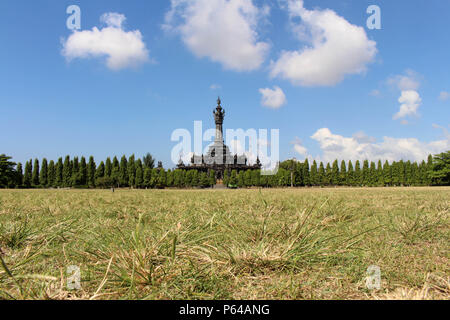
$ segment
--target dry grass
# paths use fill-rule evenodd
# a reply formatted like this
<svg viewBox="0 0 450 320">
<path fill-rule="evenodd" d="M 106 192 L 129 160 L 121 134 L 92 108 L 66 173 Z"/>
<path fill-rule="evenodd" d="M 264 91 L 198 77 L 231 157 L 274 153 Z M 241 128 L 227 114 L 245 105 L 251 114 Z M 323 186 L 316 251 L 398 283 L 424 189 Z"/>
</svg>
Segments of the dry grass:
<svg viewBox="0 0 450 320">
<path fill-rule="evenodd" d="M 120 190 L 115 192 L 95 190 L 0 190 L 0 298 L 9 299 L 450 299 L 449 228 L 450 188 L 369 188 L 363 189 L 193 190 Z M 366 268 L 371 265 L 380 266 L 382 274 L 381 290 L 371 291 L 365 287 Z M 81 290 L 68 291 L 66 269 L 70 264 L 81 267 Z"/>
</svg>

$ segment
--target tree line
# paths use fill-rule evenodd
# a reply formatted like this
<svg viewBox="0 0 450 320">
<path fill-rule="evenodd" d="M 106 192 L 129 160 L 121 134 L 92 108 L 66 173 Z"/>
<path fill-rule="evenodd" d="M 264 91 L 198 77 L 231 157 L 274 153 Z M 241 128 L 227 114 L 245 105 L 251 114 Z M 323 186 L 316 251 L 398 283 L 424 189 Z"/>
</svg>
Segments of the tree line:
<svg viewBox="0 0 450 320">
<path fill-rule="evenodd" d="M 55 163 L 44 158 L 40 161 L 36 159 L 27 161 L 24 167 L 19 163 L 12 162 L 10 157 L 3 154 L 0 158 L 0 187 L 17 188 L 107 188 L 111 187 L 156 188 L 174 187 L 178 188 L 193 187 L 209 187 L 216 184 L 215 172 L 213 170 L 208 173 L 195 170 L 165 170 L 160 162 L 155 168 L 155 160 L 149 153 L 141 159 L 135 159 L 134 154 L 128 158 L 124 155 L 120 160 L 116 157 L 108 158 L 97 165 L 92 155 L 89 159 L 68 156 L 58 159 Z M 256 186 L 260 187 L 315 186 L 323 187 L 328 186 L 365 186 L 369 187 L 384 186 L 415 186 L 450 185 L 450 151 L 434 156 L 429 156 L 427 160 L 419 163 L 409 161 L 383 162 L 356 161 L 355 163 L 336 160 L 332 163 L 314 162 L 310 165 L 307 159 L 303 162 L 288 160 L 280 163 L 278 171 L 275 175 L 262 175 L 260 170 L 253 170 L 225 172 L 223 183 L 228 186 L 247 187 Z"/>
</svg>

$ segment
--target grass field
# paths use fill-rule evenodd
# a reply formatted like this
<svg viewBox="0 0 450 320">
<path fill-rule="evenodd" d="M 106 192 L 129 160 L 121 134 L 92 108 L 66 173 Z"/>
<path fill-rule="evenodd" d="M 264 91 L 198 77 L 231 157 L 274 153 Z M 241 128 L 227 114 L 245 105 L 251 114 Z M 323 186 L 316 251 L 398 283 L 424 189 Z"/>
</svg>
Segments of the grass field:
<svg viewBox="0 0 450 320">
<path fill-rule="evenodd" d="M 0 190 L 0 299 L 18 299 L 397 299 L 401 298 L 450 299 L 449 229 L 450 188 L 371 188 L 365 189 L 188 190 L 103 190 Z M 381 290 L 368 290 L 365 284 L 366 270 L 371 264 L 381 267 Z M 81 290 L 68 290 L 66 269 L 70 264 L 81 268 Z"/>
</svg>

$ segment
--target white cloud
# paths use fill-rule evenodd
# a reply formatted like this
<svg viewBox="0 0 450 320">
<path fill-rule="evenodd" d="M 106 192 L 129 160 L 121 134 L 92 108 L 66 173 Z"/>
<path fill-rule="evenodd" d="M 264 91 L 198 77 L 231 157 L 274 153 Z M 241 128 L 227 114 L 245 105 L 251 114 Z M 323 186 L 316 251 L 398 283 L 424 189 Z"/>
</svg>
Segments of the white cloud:
<svg viewBox="0 0 450 320">
<path fill-rule="evenodd" d="M 430 154 L 436 154 L 450 149 L 450 136 L 446 135 L 445 140 L 440 140 L 428 142 L 422 142 L 415 138 L 401 138 L 383 137 L 383 142 L 367 141 L 363 142 L 354 137 L 346 137 L 334 134 L 327 128 L 321 128 L 310 137 L 318 142 L 322 151 L 322 156 L 317 158 L 330 163 L 336 159 L 351 160 L 382 160 L 395 161 L 402 160 L 422 161 Z"/>
<path fill-rule="evenodd" d="M 277 109 L 284 105 L 286 102 L 286 97 L 282 89 L 275 85 L 273 89 L 267 88 L 262 88 L 258 90 L 262 94 L 262 98 L 261 103 L 262 105 L 270 108 Z"/>
<path fill-rule="evenodd" d="M 198 57 L 207 57 L 213 61 L 221 63 L 225 68 L 238 71 L 248 71 L 258 69 L 264 61 L 269 48 L 269 44 L 258 40 L 258 34 L 256 30 L 259 22 L 268 14 L 267 6 L 260 9 L 253 4 L 252 0 L 171 0 L 171 9 L 166 15 L 164 29 L 179 33 L 185 45 Z"/>
<path fill-rule="evenodd" d="M 306 147 L 304 147 L 302 142 L 297 136 L 296 138 L 292 143 L 294 146 L 294 150 L 300 155 L 305 158 L 309 157 L 308 156 L 308 151 Z"/>
<path fill-rule="evenodd" d="M 95 27 L 91 30 L 75 31 L 69 36 L 67 40 L 63 40 L 63 44 L 62 55 L 66 57 L 69 61 L 76 58 L 106 57 L 106 63 L 108 67 L 113 70 L 119 70 L 125 68 L 137 66 L 149 60 L 149 54 L 145 44 L 142 39 L 142 35 L 139 30 L 129 31 L 125 31 L 122 25 L 126 19 L 124 15 L 116 13 L 106 13 L 101 16 L 101 21 L 105 23 L 106 27 L 99 29 Z"/>
<path fill-rule="evenodd" d="M 379 97 L 381 96 L 381 92 L 379 90 L 375 89 L 374 89 L 368 94 L 375 97 Z"/>
<path fill-rule="evenodd" d="M 211 86 L 210 84 L 210 89 L 213 90 L 221 89 L 221 85 L 216 84 L 212 84 Z"/>
<path fill-rule="evenodd" d="M 439 98 L 441 101 L 445 101 L 449 99 L 450 97 L 450 93 L 445 91 L 442 91 L 439 96 Z"/>
<path fill-rule="evenodd" d="M 392 86 L 396 87 L 401 91 L 415 90 L 416 92 L 420 86 L 420 75 L 416 72 L 414 70 L 408 69 L 401 75 L 395 75 L 388 78 L 387 83 Z"/>
<path fill-rule="evenodd" d="M 408 116 L 417 116 L 417 110 L 421 104 L 422 100 L 418 92 L 413 90 L 409 90 L 405 91 L 402 91 L 401 96 L 398 100 L 401 104 L 399 112 L 396 113 L 393 117 L 394 120 L 400 119 L 405 117 Z"/>
<path fill-rule="evenodd" d="M 330 9 L 322 10 L 308 10 L 304 8 L 302 0 L 287 0 L 287 7 L 291 20 L 291 24 L 293 31 L 301 41 L 306 41 L 311 44 L 295 51 L 283 51 L 279 59 L 271 64 L 271 76 L 290 80 L 294 85 L 309 86 L 332 86 L 342 81 L 346 75 L 365 73 L 367 65 L 373 61 L 377 53 L 376 42 L 369 40 L 363 27 L 353 25 Z M 294 18 L 301 18 L 301 23 L 294 22 Z"/>
</svg>

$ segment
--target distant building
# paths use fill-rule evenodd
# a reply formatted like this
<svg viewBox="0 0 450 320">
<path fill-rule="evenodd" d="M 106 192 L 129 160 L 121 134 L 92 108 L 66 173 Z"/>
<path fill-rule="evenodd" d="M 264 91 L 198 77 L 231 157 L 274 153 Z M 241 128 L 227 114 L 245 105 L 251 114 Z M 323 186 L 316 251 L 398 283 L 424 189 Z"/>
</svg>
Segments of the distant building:
<svg viewBox="0 0 450 320">
<path fill-rule="evenodd" d="M 224 144 L 223 133 L 223 122 L 225 114 L 225 111 L 222 107 L 220 98 L 218 98 L 216 108 L 213 112 L 216 126 L 216 130 L 214 143 L 210 146 L 206 155 L 192 155 L 190 165 L 185 165 L 181 160 L 176 168 L 187 170 L 196 170 L 209 173 L 211 170 L 215 170 L 216 178 L 220 180 L 223 179 L 225 171 L 231 172 L 231 170 L 235 170 L 239 171 L 251 169 L 261 169 L 261 165 L 259 157 L 254 165 L 249 165 L 247 157 L 244 155 L 239 156 L 237 155 L 232 155 L 227 145 Z"/>
</svg>

